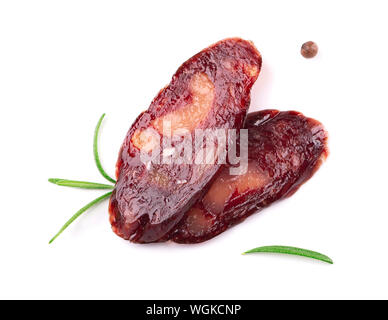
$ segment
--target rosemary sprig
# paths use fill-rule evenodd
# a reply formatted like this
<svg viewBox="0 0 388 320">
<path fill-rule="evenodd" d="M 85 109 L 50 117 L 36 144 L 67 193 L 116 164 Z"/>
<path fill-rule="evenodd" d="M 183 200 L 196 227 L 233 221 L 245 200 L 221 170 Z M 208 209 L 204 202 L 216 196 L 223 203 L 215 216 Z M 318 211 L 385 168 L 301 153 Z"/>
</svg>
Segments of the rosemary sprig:
<svg viewBox="0 0 388 320">
<path fill-rule="evenodd" d="M 83 207 L 74 214 L 62 227 L 57 233 L 49 242 L 50 245 L 67 227 L 83 213 L 91 207 L 96 204 L 108 198 L 109 198 L 112 193 L 113 192 L 109 192 L 95 199 Z"/>
<path fill-rule="evenodd" d="M 252 249 L 243 253 L 243 254 L 258 253 L 277 253 L 284 254 L 297 255 L 322 261 L 333 265 L 333 261 L 327 256 L 323 254 L 313 251 L 305 249 L 295 247 L 287 246 L 280 246 L 274 245 L 272 246 L 264 246 Z"/>
<path fill-rule="evenodd" d="M 91 182 L 71 180 L 65 179 L 51 178 L 47 181 L 62 186 L 73 187 L 87 189 L 112 189 L 115 187 L 111 185 Z M 50 244 L 75 220 L 83 213 L 93 206 L 103 201 L 111 196 L 112 192 L 108 192 L 87 204 L 79 210 L 67 221 L 57 233 L 49 242 Z M 95 129 L 93 143 L 93 148 L 94 158 L 98 169 L 103 176 L 112 183 L 116 183 L 116 181 L 109 176 L 103 169 L 100 162 L 98 152 L 97 144 L 99 129 L 105 114 L 103 114 L 100 118 Z"/>
<path fill-rule="evenodd" d="M 95 129 L 94 136 L 93 146 L 93 150 L 95 162 L 99 171 L 105 179 L 115 184 L 116 182 L 116 180 L 115 180 L 108 175 L 102 167 L 101 162 L 99 158 L 98 149 L 98 135 L 99 131 L 102 121 L 105 116 L 105 112 L 100 118 Z"/>
<path fill-rule="evenodd" d="M 47 180 L 54 184 L 61 186 L 72 187 L 76 188 L 89 189 L 112 189 L 115 187 L 112 185 L 104 184 L 91 182 L 81 181 L 63 179 L 55 178 L 51 178 Z"/>
</svg>

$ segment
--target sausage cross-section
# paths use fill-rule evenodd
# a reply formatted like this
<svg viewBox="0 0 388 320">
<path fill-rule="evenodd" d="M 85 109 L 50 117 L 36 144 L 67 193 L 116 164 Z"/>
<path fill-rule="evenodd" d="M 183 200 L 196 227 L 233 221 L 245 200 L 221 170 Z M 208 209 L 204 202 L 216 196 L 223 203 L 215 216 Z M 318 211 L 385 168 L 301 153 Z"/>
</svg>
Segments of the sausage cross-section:
<svg viewBox="0 0 388 320">
<path fill-rule="evenodd" d="M 328 154 L 327 143 L 327 134 L 321 123 L 302 114 L 294 111 L 282 112 L 275 110 L 267 110 L 248 114 L 245 126 L 249 133 L 248 148 L 248 171 L 243 175 L 230 175 L 227 167 L 223 167 L 205 195 L 194 204 L 181 221 L 162 241 L 169 239 L 179 243 L 196 243 L 205 241 L 212 238 L 245 219 L 250 215 L 278 200 L 292 195 L 296 190 L 314 174 Z"/>
<path fill-rule="evenodd" d="M 174 75 L 169 85 L 162 89 L 152 102 L 149 108 L 139 116 L 129 130 L 122 145 L 116 167 L 117 183 L 110 200 L 109 211 L 113 231 L 122 238 L 141 243 L 158 241 L 176 226 L 190 207 L 200 198 L 222 165 L 217 162 L 213 164 L 177 163 L 160 160 L 178 153 L 175 143 L 188 135 L 193 136 L 196 129 L 240 129 L 243 125 L 250 102 L 250 91 L 259 74 L 261 67 L 261 56 L 252 43 L 238 38 L 233 38 L 221 41 L 198 53 L 183 64 Z M 161 142 L 165 136 L 172 138 L 167 146 Z M 215 153 L 216 160 L 220 154 Z"/>
</svg>

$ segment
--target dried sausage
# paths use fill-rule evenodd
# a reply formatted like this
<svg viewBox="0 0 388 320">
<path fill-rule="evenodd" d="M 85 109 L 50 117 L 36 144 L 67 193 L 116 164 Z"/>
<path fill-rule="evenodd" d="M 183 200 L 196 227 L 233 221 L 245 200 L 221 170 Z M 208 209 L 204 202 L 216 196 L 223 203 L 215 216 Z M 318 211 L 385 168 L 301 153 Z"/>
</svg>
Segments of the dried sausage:
<svg viewBox="0 0 388 320">
<path fill-rule="evenodd" d="M 218 164 L 182 164 L 162 162 L 161 158 L 170 156 L 177 152 L 172 141 L 168 148 L 161 143 L 159 137 L 169 136 L 168 131 L 179 141 L 185 135 L 194 133 L 195 129 L 240 129 L 243 125 L 250 102 L 250 90 L 259 74 L 261 66 L 261 56 L 252 43 L 238 38 L 234 38 L 221 41 L 200 52 L 184 63 L 176 72 L 169 85 L 160 91 L 147 110 L 138 117 L 128 132 L 120 151 L 116 167 L 117 183 L 110 200 L 109 210 L 112 229 L 119 236 L 134 242 L 145 243 L 157 241 L 173 228 L 181 219 L 185 213 L 201 196 L 222 165 Z M 145 162 L 141 155 L 149 155 L 149 161 Z M 153 151 L 158 150 L 155 159 Z"/>
<path fill-rule="evenodd" d="M 312 176 L 328 153 L 327 144 L 327 134 L 321 123 L 294 111 L 284 112 L 273 110 L 267 110 L 248 114 L 245 126 L 249 131 L 248 154 L 248 171 L 245 175 L 236 176 L 230 175 L 227 167 L 222 168 L 220 173 L 210 187 L 207 193 L 189 210 L 181 221 L 163 240 L 171 239 L 179 243 L 196 243 L 208 240 L 221 233 L 232 226 L 242 221 L 250 215 L 278 200 L 292 195 L 298 188 Z"/>
</svg>

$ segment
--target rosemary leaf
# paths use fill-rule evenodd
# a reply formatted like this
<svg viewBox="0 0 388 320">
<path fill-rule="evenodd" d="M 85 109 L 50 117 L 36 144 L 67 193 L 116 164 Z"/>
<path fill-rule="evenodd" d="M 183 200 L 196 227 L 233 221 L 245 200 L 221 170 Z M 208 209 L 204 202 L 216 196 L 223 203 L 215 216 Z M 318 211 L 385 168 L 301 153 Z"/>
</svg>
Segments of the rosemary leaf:
<svg viewBox="0 0 388 320">
<path fill-rule="evenodd" d="M 243 253 L 243 254 L 258 253 L 277 253 L 284 254 L 297 255 L 322 261 L 333 265 L 333 261 L 327 256 L 317 252 L 300 248 L 288 246 L 280 246 L 274 245 L 272 246 L 264 246 L 252 249 Z"/>
<path fill-rule="evenodd" d="M 112 193 L 113 192 L 109 192 L 95 199 L 83 207 L 74 214 L 63 226 L 58 232 L 49 242 L 50 245 L 67 227 L 83 213 L 89 209 L 91 207 L 108 198 L 109 198 Z"/>
<path fill-rule="evenodd" d="M 51 178 L 47 180 L 54 184 L 61 186 L 72 187 L 76 188 L 89 189 L 113 189 L 114 187 L 113 185 L 103 184 L 91 182 L 81 181 L 72 180 L 55 178 Z"/>
<path fill-rule="evenodd" d="M 105 116 L 105 112 L 100 118 L 96 126 L 94 134 L 93 146 L 93 150 L 95 162 L 98 169 L 104 178 L 111 182 L 115 184 L 116 182 L 115 180 L 108 175 L 102 167 L 99 157 L 98 150 L 98 137 L 99 131 L 102 121 Z"/>
</svg>

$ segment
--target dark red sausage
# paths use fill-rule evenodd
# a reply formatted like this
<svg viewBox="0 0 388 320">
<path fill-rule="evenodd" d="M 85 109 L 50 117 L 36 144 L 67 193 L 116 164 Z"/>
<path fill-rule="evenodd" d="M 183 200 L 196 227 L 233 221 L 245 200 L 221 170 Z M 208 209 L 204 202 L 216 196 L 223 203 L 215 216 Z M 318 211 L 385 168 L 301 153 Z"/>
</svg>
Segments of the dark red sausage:
<svg viewBox="0 0 388 320">
<path fill-rule="evenodd" d="M 212 165 L 177 164 L 156 164 L 151 161 L 144 163 L 140 156 L 141 152 L 150 154 L 160 146 L 160 142 L 156 139 L 156 135 L 163 135 L 163 122 L 170 121 L 171 131 L 184 130 L 193 136 L 194 129 L 240 128 L 243 124 L 250 101 L 250 90 L 260 71 L 261 65 L 261 56 L 252 43 L 241 39 L 234 38 L 221 41 L 202 51 L 184 63 L 176 72 L 169 85 L 160 91 L 147 110 L 139 116 L 128 132 L 121 149 L 116 168 L 117 183 L 112 195 L 109 208 L 112 228 L 117 235 L 135 242 L 144 243 L 158 241 L 180 221 L 184 214 L 200 197 L 206 191 L 206 187 L 220 168 L 220 164 Z M 176 151 L 173 143 L 171 148 L 161 148 L 160 154 L 167 155 Z M 179 139 L 179 132 L 175 135 Z"/>
<path fill-rule="evenodd" d="M 243 220 L 250 215 L 277 200 L 290 196 L 305 182 L 313 175 L 327 155 L 327 134 L 320 122 L 293 111 L 283 112 L 272 110 L 267 110 L 249 114 L 244 127 L 249 129 L 249 147 L 248 151 L 249 159 L 248 171 L 245 175 L 237 176 L 230 176 L 227 166 L 223 168 L 217 178 L 212 184 L 205 196 L 201 199 L 189 210 L 181 221 L 167 237 L 178 243 L 197 243 L 210 239 Z"/>
</svg>

